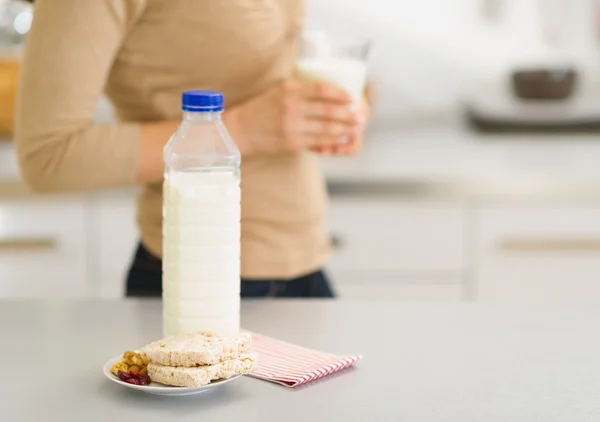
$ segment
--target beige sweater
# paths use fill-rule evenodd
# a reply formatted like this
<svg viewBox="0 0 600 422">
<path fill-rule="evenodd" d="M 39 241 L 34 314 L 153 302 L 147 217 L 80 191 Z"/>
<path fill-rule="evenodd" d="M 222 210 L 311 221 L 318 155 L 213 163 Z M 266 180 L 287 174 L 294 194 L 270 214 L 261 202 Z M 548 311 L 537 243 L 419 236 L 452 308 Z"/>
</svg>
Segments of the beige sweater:
<svg viewBox="0 0 600 422">
<path fill-rule="evenodd" d="M 303 19 L 303 0 L 36 0 L 34 22 L 26 44 L 16 111 L 16 143 L 23 177 L 35 190 L 48 192 L 101 189 L 135 184 L 136 163 L 140 141 L 140 122 L 180 118 L 180 92 L 190 89 L 211 89 L 224 91 L 227 107 L 244 102 L 290 75 L 293 70 L 295 41 Z M 330 249 L 323 222 L 326 198 L 323 180 L 314 155 L 306 151 L 295 154 L 242 158 L 242 276 L 249 278 L 288 278 L 308 273 L 322 266 Z M 144 186 L 138 201 L 138 223 L 143 243 L 155 256 L 161 256 L 162 191 L 160 183 Z M 104 91 L 112 100 L 120 123 L 101 125 L 93 122 L 95 105 Z"/>
</svg>

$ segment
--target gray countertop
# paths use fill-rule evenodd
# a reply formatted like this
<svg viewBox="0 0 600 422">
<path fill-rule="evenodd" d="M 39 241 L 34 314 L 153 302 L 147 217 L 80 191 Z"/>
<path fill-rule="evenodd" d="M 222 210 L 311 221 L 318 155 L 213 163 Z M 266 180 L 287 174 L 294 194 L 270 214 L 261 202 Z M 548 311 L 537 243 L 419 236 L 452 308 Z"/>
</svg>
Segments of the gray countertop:
<svg viewBox="0 0 600 422">
<path fill-rule="evenodd" d="M 160 336 L 160 302 L 151 300 L 127 301 L 0 302 L 0 332 L 2 336 L 0 358 L 0 398 L 4 421 L 52 420 L 121 421 L 129 420 L 158 421 L 364 421 L 483 421 L 487 422 L 502 421 L 600 421 L 600 335 L 600 307 L 561 308 L 547 307 L 486 306 L 481 304 L 411 304 L 392 302 L 307 301 L 256 301 L 243 303 L 242 317 L 245 328 L 310 347 L 335 353 L 359 353 L 365 356 L 354 368 L 294 390 L 247 377 L 200 396 L 176 398 L 152 396 L 121 387 L 105 379 L 101 368 L 107 359 L 127 349 L 138 347 Z"/>
</svg>

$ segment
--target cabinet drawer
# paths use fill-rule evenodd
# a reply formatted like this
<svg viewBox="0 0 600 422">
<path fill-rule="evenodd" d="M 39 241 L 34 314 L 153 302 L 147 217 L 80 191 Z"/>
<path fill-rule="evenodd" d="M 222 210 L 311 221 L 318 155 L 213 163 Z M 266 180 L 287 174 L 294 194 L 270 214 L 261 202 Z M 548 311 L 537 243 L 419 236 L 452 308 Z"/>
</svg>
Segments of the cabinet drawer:
<svg viewBox="0 0 600 422">
<path fill-rule="evenodd" d="M 463 248 L 464 214 L 462 207 L 458 205 L 442 203 L 410 203 L 393 200 L 335 199 L 330 205 L 328 220 L 329 230 L 336 243 L 336 250 L 329 263 L 331 267 L 349 270 L 405 270 L 416 271 L 439 270 L 460 270 L 463 266 Z"/>
<path fill-rule="evenodd" d="M 462 297 L 462 289 L 460 277 L 452 276 L 411 277 L 387 275 L 371 276 L 364 274 L 337 272 L 332 274 L 333 286 L 338 296 L 342 299 L 377 299 L 384 300 L 389 299 L 411 301 L 460 301 Z"/>
<path fill-rule="evenodd" d="M 600 303 L 600 207 L 539 206 L 535 207 L 484 207 L 477 211 L 477 241 L 475 245 L 476 260 L 477 298 L 485 301 L 557 303 Z"/>
<path fill-rule="evenodd" d="M 102 297 L 113 298 L 122 297 L 125 287 L 126 276 L 136 248 L 139 238 L 135 212 L 136 189 L 122 189 L 95 195 L 93 199 L 92 222 L 91 228 L 95 251 L 93 263 L 94 285 L 95 293 Z"/>
<path fill-rule="evenodd" d="M 84 200 L 59 198 L 61 199 L 23 200 L 0 204 L 0 297 L 82 297 L 88 294 L 87 254 L 86 233 L 86 206 Z"/>
</svg>

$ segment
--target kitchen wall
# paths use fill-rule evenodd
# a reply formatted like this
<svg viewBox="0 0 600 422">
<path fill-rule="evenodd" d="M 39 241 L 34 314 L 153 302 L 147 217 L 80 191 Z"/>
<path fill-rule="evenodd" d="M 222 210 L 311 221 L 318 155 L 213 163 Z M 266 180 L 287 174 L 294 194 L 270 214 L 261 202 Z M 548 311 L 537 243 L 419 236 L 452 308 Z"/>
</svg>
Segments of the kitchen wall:
<svg viewBox="0 0 600 422">
<path fill-rule="evenodd" d="M 584 61 L 592 57 L 598 62 L 597 0 L 452 0 L 398 0 L 391 2 L 384 0 L 361 1 L 357 0 L 308 1 L 308 27 L 324 28 L 342 36 L 365 36 L 374 41 L 370 64 L 370 75 L 378 87 L 377 120 L 402 122 L 448 114 L 456 110 L 472 90 L 481 88 L 472 82 L 484 75 L 500 71 L 515 62 L 537 67 L 539 60 L 561 61 L 565 57 L 578 56 Z M 550 53 L 544 43 L 558 40 L 554 50 L 561 54 Z"/>
<path fill-rule="evenodd" d="M 377 89 L 377 118 L 389 121 L 418 119 L 447 112 L 449 107 L 454 106 L 460 91 L 461 76 L 465 71 L 465 65 L 471 45 L 467 40 L 471 39 L 474 26 L 474 0 L 454 0 L 450 2 L 442 0 L 399 0 L 391 2 L 380 0 L 366 2 L 357 0 L 331 0 L 323 1 L 313 0 L 308 2 L 307 13 L 307 26 L 314 28 L 324 28 L 342 36 L 362 36 L 373 40 L 373 48 L 370 60 L 370 73 Z"/>
</svg>

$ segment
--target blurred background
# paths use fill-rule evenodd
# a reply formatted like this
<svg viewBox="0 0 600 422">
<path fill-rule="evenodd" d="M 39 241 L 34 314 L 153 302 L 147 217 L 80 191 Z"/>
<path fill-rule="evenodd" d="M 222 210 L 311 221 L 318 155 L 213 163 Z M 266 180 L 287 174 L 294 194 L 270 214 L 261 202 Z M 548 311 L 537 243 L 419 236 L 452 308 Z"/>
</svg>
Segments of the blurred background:
<svg viewBox="0 0 600 422">
<path fill-rule="evenodd" d="M 407 300 L 569 303 L 600 302 L 600 1 L 588 0 L 308 0 L 308 27 L 344 34 L 359 34 L 373 40 L 369 69 L 374 115 L 363 150 L 354 159 L 328 157 L 322 159 L 330 193 L 329 225 L 336 249 L 328 267 L 339 297 Z M 19 55 L 34 14 L 29 4 L 14 0 L 0 0 L 0 298 L 27 297 L 122 297 L 125 273 L 138 239 L 134 218 L 136 189 L 122 189 L 90 194 L 32 196 L 21 182 L 11 141 L 14 96 L 18 81 Z M 104 98 L 98 103 L 97 120 L 112 121 L 111 106 Z"/>
</svg>

